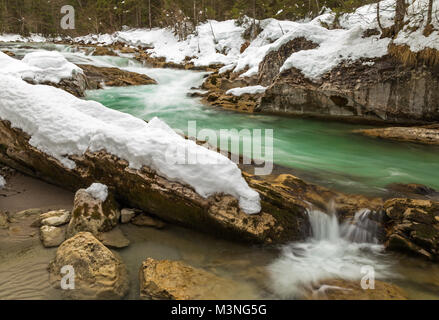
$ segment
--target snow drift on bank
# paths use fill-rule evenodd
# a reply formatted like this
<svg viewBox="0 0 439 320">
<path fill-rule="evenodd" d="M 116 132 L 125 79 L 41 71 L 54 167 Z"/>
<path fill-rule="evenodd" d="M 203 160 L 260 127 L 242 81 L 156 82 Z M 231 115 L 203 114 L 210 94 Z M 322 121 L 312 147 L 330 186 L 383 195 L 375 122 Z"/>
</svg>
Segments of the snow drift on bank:
<svg viewBox="0 0 439 320">
<path fill-rule="evenodd" d="M 88 149 L 92 152 L 104 149 L 108 152 L 128 161 L 131 168 L 138 169 L 145 165 L 153 169 L 170 180 L 185 183 L 193 187 L 197 193 L 204 197 L 219 193 L 229 194 L 239 199 L 239 203 L 244 212 L 253 214 L 261 211 L 259 194 L 248 186 L 236 164 L 224 156 L 198 145 L 193 141 L 184 139 L 161 120 L 154 118 L 148 123 L 133 116 L 109 109 L 97 102 L 81 100 L 60 89 L 43 85 L 30 85 L 16 76 L 2 75 L 0 70 L 0 119 L 9 120 L 13 126 L 21 129 L 31 136 L 29 143 L 40 150 L 57 159 L 67 168 L 74 168 L 75 164 L 67 155 L 83 155 Z M 186 159 L 182 159 L 186 153 L 188 158 L 197 160 L 188 164 Z"/>
<path fill-rule="evenodd" d="M 21 61 L 8 56 L 2 52 L 0 52 L 0 64 L 1 66 L 0 73 L 20 76 L 22 79 L 31 81 L 35 83 L 42 83 L 47 82 L 58 83 L 63 79 L 70 79 L 76 74 L 84 72 L 80 68 L 66 60 L 61 53 L 54 51 L 38 51 L 27 54 Z"/>
</svg>

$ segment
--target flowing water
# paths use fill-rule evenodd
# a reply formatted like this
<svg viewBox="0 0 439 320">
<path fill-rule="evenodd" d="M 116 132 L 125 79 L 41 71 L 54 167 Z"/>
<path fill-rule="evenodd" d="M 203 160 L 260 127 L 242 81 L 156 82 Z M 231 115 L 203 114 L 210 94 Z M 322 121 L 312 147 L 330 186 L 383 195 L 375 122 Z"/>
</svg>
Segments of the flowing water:
<svg viewBox="0 0 439 320">
<path fill-rule="evenodd" d="M 61 51 L 67 59 L 75 63 L 117 67 L 148 75 L 158 81 L 157 85 L 120 88 L 110 88 L 87 92 L 87 99 L 99 101 L 108 107 L 148 120 L 158 115 L 172 127 L 188 133 L 188 121 L 196 121 L 197 129 L 274 129 L 274 162 L 314 182 L 344 191 L 368 194 L 384 194 L 386 184 L 394 182 L 406 183 L 415 182 L 439 188 L 439 148 L 376 140 L 353 134 L 351 130 L 367 127 L 334 122 L 261 115 L 242 114 L 216 109 L 203 105 L 200 100 L 186 95 L 202 83 L 206 73 L 179 70 L 146 68 L 130 57 L 91 57 L 68 46 L 54 45 L 31 45 L 24 48 L 20 45 L 9 44 L 1 47 L 13 51 L 19 56 L 38 49 Z M 171 227 L 163 231 L 127 226 L 121 226 L 123 231 L 132 242 L 128 248 L 119 251 L 130 272 L 132 287 L 128 298 L 138 299 L 137 269 L 146 257 L 180 260 L 233 279 L 240 285 L 232 298 L 297 298 L 311 285 L 329 278 L 339 278 L 356 281 L 362 278 L 362 266 L 374 266 L 376 278 L 394 282 L 404 288 L 411 298 L 439 299 L 439 268 L 434 264 L 384 252 L 377 240 L 378 229 L 367 210 L 361 210 L 350 223 L 340 224 L 334 211 L 325 213 L 310 209 L 309 215 L 314 235 L 305 242 L 288 244 L 279 250 L 275 248 L 255 248 L 219 240 L 180 228 Z M 43 270 L 44 262 L 54 255 L 54 251 L 42 248 L 38 241 L 32 241 L 19 250 L 2 248 L 6 252 L 0 262 L 0 299 L 10 296 L 18 298 L 48 298 L 59 297 L 42 280 L 47 274 Z M 26 285 L 17 280 L 15 286 L 10 285 L 9 278 L 19 279 L 17 271 L 31 267 L 36 280 L 25 278 L 32 286 Z"/>
</svg>

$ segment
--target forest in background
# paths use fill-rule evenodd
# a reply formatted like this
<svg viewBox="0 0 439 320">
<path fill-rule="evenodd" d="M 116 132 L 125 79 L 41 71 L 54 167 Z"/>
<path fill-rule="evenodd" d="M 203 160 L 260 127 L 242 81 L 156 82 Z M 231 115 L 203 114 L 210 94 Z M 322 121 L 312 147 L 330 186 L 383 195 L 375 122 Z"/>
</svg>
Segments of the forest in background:
<svg viewBox="0 0 439 320">
<path fill-rule="evenodd" d="M 315 17 L 327 7 L 339 13 L 351 11 L 357 7 L 376 1 L 370 0 L 230 0 L 0 0 L 0 33 L 14 33 L 25 35 L 32 33 L 38 33 L 46 36 L 63 35 L 77 36 L 92 33 L 109 33 L 119 30 L 124 26 L 136 28 L 141 27 L 149 28 L 174 26 L 184 24 L 190 30 L 193 26 L 210 19 L 219 20 L 238 19 L 246 16 L 257 19 L 273 18 L 291 20 Z M 62 17 L 60 10 L 63 5 L 72 5 L 75 9 L 75 30 L 63 30 L 60 26 L 60 21 Z"/>
</svg>

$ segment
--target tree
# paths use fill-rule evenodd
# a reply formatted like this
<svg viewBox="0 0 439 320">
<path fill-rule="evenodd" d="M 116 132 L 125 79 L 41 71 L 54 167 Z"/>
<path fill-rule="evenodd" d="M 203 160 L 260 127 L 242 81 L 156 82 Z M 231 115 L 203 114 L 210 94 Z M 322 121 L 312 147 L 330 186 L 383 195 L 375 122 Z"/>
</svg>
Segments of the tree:
<svg viewBox="0 0 439 320">
<path fill-rule="evenodd" d="M 403 29 L 404 25 L 404 20 L 405 16 L 406 8 L 405 0 L 396 0 L 395 17 L 395 34 L 396 34 Z"/>
</svg>

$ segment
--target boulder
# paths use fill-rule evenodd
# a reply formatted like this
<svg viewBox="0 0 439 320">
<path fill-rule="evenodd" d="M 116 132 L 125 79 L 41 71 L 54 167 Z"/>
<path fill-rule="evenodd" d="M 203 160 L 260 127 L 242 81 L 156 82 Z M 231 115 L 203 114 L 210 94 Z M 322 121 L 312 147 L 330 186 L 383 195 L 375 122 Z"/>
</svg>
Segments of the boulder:
<svg viewBox="0 0 439 320">
<path fill-rule="evenodd" d="M 357 130 L 353 132 L 359 133 L 370 137 L 389 140 L 408 142 L 431 145 L 439 145 L 439 126 L 428 126 L 424 127 L 400 127 L 380 128 Z"/>
<path fill-rule="evenodd" d="M 234 290 L 235 286 L 234 281 L 221 278 L 213 274 L 201 269 L 194 268 L 178 261 L 156 260 L 149 258 L 143 262 L 139 272 L 140 280 L 140 296 L 145 299 L 162 300 L 217 300 L 225 297 Z"/>
<path fill-rule="evenodd" d="M 402 289 L 395 285 L 381 281 L 375 280 L 375 289 L 362 289 L 360 281 L 353 281 L 345 280 L 335 279 L 330 280 L 322 281 L 316 289 L 311 293 L 307 294 L 307 298 L 313 300 L 317 299 L 318 300 L 408 300 L 406 293 Z"/>
<path fill-rule="evenodd" d="M 65 241 L 66 236 L 66 232 L 65 228 L 61 227 L 57 227 L 53 226 L 43 225 L 40 229 L 40 238 L 44 246 L 48 248 L 51 247 L 56 247 L 60 245 L 61 243 Z"/>
<path fill-rule="evenodd" d="M 92 88 L 90 87 L 89 82 L 85 75 L 81 73 L 76 73 L 69 79 L 62 79 L 59 83 L 49 82 L 38 83 L 40 84 L 49 85 L 58 88 L 62 89 L 75 96 L 80 98 L 85 96 L 85 91 Z M 26 82 L 33 84 L 36 84 L 31 80 L 25 79 Z"/>
<path fill-rule="evenodd" d="M 94 53 L 93 51 L 93 56 L 117 56 L 117 55 L 114 51 L 107 47 L 101 46 L 97 46 L 95 49 Z"/>
<path fill-rule="evenodd" d="M 8 217 L 8 215 L 4 212 L 0 211 L 0 228 L 7 228 L 9 224 Z"/>
<path fill-rule="evenodd" d="M 57 250 L 56 257 L 49 265 L 50 282 L 57 288 L 61 288 L 61 279 L 65 274 L 61 274 L 61 269 L 66 266 L 72 266 L 74 271 L 74 282 L 75 288 L 72 290 L 63 290 L 63 294 L 67 297 L 73 299 L 121 299 L 127 294 L 129 287 L 129 282 L 126 268 L 120 258 L 107 248 L 90 233 L 86 232 L 81 232 L 64 242 Z"/>
<path fill-rule="evenodd" d="M 166 225 L 165 223 L 157 219 L 152 217 L 145 214 L 140 214 L 131 220 L 131 223 L 137 226 L 140 226 L 151 227 L 159 229 L 163 229 Z"/>
<path fill-rule="evenodd" d="M 55 227 L 64 225 L 70 222 L 71 215 L 70 211 L 66 210 L 56 210 L 54 211 L 50 211 L 46 213 L 41 214 L 39 218 L 36 223 L 40 225 L 47 226 L 51 226 Z"/>
<path fill-rule="evenodd" d="M 125 208 L 121 210 L 121 223 L 124 224 L 128 223 L 135 217 L 136 213 L 136 211 L 138 210 Z"/>
<path fill-rule="evenodd" d="M 386 247 L 390 250 L 401 251 L 435 261 L 439 260 L 439 203 L 431 200 L 424 200 L 399 198 L 389 200 L 384 204 L 383 209 L 387 218 L 386 226 L 387 232 L 387 238 Z"/>
<path fill-rule="evenodd" d="M 372 59 L 362 59 L 355 62 L 345 62 L 323 75 L 320 79 L 308 79 L 299 70 L 294 68 L 280 72 L 273 78 L 271 73 L 263 72 L 267 68 L 262 68 L 259 76 L 262 82 L 273 79 L 261 100 L 260 105 L 255 108 L 255 112 L 308 116 L 367 122 L 422 123 L 428 121 L 433 122 L 439 120 L 439 93 L 436 89 L 439 85 L 439 75 L 433 69 L 425 66 L 409 67 L 389 55 L 380 58 Z M 260 65 L 275 65 L 285 57 L 281 51 L 268 55 Z"/>
<path fill-rule="evenodd" d="M 125 236 L 121 230 L 119 229 L 121 228 L 116 227 L 110 231 L 102 233 L 99 234 L 97 238 L 106 246 L 108 247 L 120 249 L 129 246 L 130 242 Z"/>
<path fill-rule="evenodd" d="M 112 194 L 108 194 L 105 201 L 95 197 L 86 190 L 88 189 L 79 189 L 75 195 L 72 217 L 68 226 L 67 234 L 69 238 L 79 232 L 84 231 L 90 232 L 96 236 L 100 233 L 112 230 L 118 223 L 120 216 L 120 212 Z"/>
<path fill-rule="evenodd" d="M 110 67 L 99 67 L 91 65 L 78 65 L 83 71 L 86 77 L 88 82 L 88 86 L 93 89 L 97 89 L 101 88 L 101 83 L 103 83 L 107 86 L 115 86 L 120 87 L 136 85 L 147 85 L 156 84 L 157 82 L 151 78 L 146 75 Z"/>
</svg>

